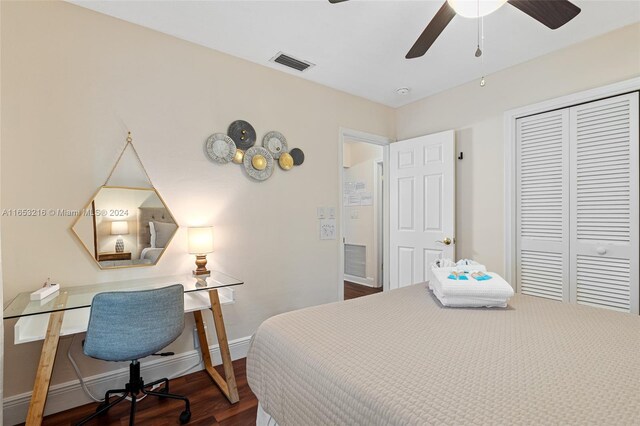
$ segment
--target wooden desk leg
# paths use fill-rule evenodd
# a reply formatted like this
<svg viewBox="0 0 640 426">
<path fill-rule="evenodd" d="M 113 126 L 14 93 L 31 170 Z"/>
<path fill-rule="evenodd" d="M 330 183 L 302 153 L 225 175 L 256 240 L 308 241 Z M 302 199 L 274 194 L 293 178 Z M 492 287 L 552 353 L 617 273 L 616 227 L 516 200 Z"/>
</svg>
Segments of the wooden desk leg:
<svg viewBox="0 0 640 426">
<path fill-rule="evenodd" d="M 225 376 L 224 378 L 213 368 L 205 329 L 202 315 L 202 311 L 194 311 L 194 316 L 196 324 L 200 346 L 206 371 L 232 404 L 239 401 L 239 397 L 225 328 L 221 307 L 217 289 L 209 291 L 209 293 L 215 328 L 221 354 Z"/>
<path fill-rule="evenodd" d="M 37 426 L 41 425 L 52 373 L 56 354 L 64 315 L 64 311 L 59 311 L 51 313 L 38 367 L 32 395 L 26 420 L 26 426 Z"/>
</svg>

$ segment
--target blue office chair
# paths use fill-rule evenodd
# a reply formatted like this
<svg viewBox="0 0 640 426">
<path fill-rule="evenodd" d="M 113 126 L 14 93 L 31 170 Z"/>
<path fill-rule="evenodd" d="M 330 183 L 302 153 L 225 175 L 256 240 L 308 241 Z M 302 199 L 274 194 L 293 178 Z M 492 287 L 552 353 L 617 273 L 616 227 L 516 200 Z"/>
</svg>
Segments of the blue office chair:
<svg viewBox="0 0 640 426">
<path fill-rule="evenodd" d="M 84 344 L 84 355 L 107 361 L 130 361 L 130 378 L 124 389 L 110 390 L 106 392 L 104 401 L 97 408 L 96 412 L 78 423 L 82 425 L 105 412 L 128 396 L 131 398 L 130 425 L 134 424 L 137 396 L 140 392 L 144 395 L 183 400 L 186 408 L 179 416 L 181 424 L 187 423 L 191 416 L 189 400 L 183 396 L 169 394 L 169 380 L 165 378 L 146 384 L 140 375 L 139 359 L 152 355 L 173 355 L 173 353 L 156 353 L 178 338 L 184 329 L 184 301 L 182 285 L 178 284 L 163 288 L 141 291 L 99 293 L 93 298 L 87 332 Z M 146 389 L 164 382 L 164 388 L 157 392 Z M 111 394 L 121 394 L 117 399 L 110 401 Z"/>
</svg>

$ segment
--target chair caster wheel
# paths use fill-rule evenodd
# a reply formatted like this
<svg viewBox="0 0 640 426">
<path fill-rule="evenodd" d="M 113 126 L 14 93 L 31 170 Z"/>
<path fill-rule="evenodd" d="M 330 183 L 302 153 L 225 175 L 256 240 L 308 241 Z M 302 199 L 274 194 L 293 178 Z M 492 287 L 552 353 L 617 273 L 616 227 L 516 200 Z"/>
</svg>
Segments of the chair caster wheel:
<svg viewBox="0 0 640 426">
<path fill-rule="evenodd" d="M 191 412 L 189 411 L 183 411 L 180 415 L 179 419 L 181 424 L 185 424 L 189 422 L 191 417 Z"/>
</svg>

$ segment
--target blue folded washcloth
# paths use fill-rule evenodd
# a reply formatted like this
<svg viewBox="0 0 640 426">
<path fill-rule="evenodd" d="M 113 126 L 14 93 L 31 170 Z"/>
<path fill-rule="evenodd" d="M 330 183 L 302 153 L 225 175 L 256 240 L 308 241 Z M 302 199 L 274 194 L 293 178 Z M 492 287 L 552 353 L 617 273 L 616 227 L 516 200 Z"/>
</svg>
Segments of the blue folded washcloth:
<svg viewBox="0 0 640 426">
<path fill-rule="evenodd" d="M 474 276 L 474 279 L 478 280 L 476 281 L 481 281 L 488 280 L 492 278 L 490 275 L 484 274 L 479 276 Z"/>
<path fill-rule="evenodd" d="M 448 279 L 457 280 L 468 280 L 468 277 L 461 272 L 462 273 L 454 274 L 453 273 L 448 276 Z"/>
</svg>

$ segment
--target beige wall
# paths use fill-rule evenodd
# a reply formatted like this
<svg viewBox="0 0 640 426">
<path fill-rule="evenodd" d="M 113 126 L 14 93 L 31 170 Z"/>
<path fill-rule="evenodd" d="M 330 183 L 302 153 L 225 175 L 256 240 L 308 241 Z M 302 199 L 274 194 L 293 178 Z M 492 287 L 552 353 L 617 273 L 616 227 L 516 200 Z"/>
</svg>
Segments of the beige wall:
<svg viewBox="0 0 640 426">
<path fill-rule="evenodd" d="M 251 335 L 263 320 L 275 314 L 310 305 L 337 300 L 338 241 L 319 241 L 316 207 L 338 206 L 338 133 L 341 126 L 390 137 L 395 134 L 393 110 L 371 102 L 66 3 L 52 2 L 2 2 L 2 105 L 3 111 L 1 174 L 2 208 L 82 208 L 107 176 L 124 144 L 127 129 L 133 131 L 134 143 L 153 182 L 182 227 L 157 267 L 101 272 L 69 230 L 73 217 L 2 218 L 2 241 L 5 301 L 20 292 L 35 290 L 48 276 L 67 287 L 134 277 L 174 274 L 192 269 L 194 258 L 187 254 L 186 226 L 214 224 L 216 252 L 209 256 L 209 266 L 244 279 L 245 285 L 237 289 L 237 303 L 224 308 L 230 340 Z M 291 147 L 300 147 L 306 154 L 305 164 L 286 173 L 279 169 L 264 183 L 251 182 L 237 165 L 220 166 L 209 162 L 203 152 L 203 142 L 213 132 L 226 132 L 227 125 L 238 118 L 250 121 L 260 137 L 270 130 L 282 131 Z M 13 321 L 5 321 L 5 396 L 11 396 L 31 389 L 41 343 L 13 346 Z M 52 381 L 58 383 L 75 378 L 64 355 L 71 340 L 63 338 Z M 80 356 L 78 338 L 73 349 L 86 376 L 116 366 Z M 178 352 L 193 349 L 190 325 L 172 349 Z"/>
<path fill-rule="evenodd" d="M 456 183 L 456 214 L 457 258 L 474 258 L 494 270 L 504 272 L 504 182 L 503 115 L 505 111 L 549 99 L 631 78 L 640 75 L 640 24 L 635 24 L 602 36 L 541 57 L 488 76 L 485 87 L 479 87 L 479 80 L 448 90 L 398 109 L 396 115 L 397 136 L 399 140 L 450 129 L 456 129 L 457 149 L 464 152 L 464 159 L 457 162 Z"/>
</svg>

